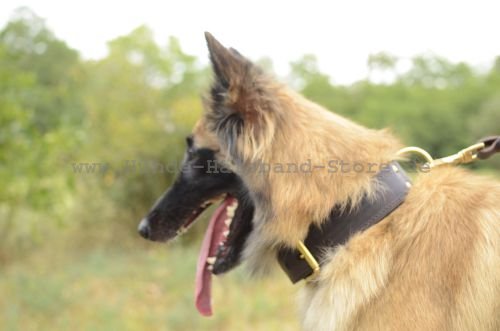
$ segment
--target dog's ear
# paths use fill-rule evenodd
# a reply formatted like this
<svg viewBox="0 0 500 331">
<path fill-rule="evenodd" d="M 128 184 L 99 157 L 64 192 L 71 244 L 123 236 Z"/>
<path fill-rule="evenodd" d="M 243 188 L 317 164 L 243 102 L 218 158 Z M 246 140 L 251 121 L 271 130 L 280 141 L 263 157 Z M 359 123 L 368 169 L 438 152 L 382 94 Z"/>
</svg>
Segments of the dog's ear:
<svg viewBox="0 0 500 331">
<path fill-rule="evenodd" d="M 237 51 L 232 48 L 226 48 L 216 39 L 209 32 L 205 32 L 205 35 L 212 65 L 217 81 L 226 89 L 239 83 L 252 64 Z"/>
<path fill-rule="evenodd" d="M 254 143 L 262 140 L 262 136 L 274 127 L 265 124 L 271 109 L 269 93 L 267 88 L 268 78 L 259 68 L 233 48 L 226 48 L 207 31 L 205 34 L 215 78 L 210 91 L 210 97 L 206 114 L 208 123 L 218 134 L 221 142 L 226 145 L 231 155 L 242 154 L 235 151 L 237 138 L 245 131 L 249 132 L 245 139 Z"/>
</svg>

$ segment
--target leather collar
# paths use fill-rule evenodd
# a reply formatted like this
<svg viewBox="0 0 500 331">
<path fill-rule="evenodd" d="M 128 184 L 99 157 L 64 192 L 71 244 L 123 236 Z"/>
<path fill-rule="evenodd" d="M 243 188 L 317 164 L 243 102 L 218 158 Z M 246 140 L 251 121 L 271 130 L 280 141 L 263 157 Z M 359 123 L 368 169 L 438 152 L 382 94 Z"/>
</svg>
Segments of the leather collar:
<svg viewBox="0 0 500 331">
<path fill-rule="evenodd" d="M 303 244 L 320 266 L 324 262 L 321 258 L 325 248 L 344 244 L 355 234 L 362 231 L 379 222 L 387 216 L 404 201 L 411 186 L 410 180 L 398 162 L 393 161 L 376 174 L 374 179 L 379 185 L 375 198 L 369 199 L 365 196 L 359 205 L 347 212 L 341 212 L 338 208 L 334 208 L 329 218 L 319 227 L 312 225 Z M 285 272 L 293 283 L 309 277 L 315 272 L 302 251 L 295 249 L 281 249 L 278 253 L 278 261 Z"/>
</svg>

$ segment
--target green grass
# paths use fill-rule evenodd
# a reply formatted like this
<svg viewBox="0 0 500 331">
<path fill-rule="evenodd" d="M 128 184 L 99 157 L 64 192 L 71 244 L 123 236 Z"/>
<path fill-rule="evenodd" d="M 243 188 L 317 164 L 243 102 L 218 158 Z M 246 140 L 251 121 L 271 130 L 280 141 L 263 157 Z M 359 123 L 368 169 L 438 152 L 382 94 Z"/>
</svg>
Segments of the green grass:
<svg viewBox="0 0 500 331">
<path fill-rule="evenodd" d="M 193 299 L 195 266 L 197 255 L 196 249 L 173 246 L 156 245 L 153 249 L 114 251 L 99 249 L 77 253 L 49 246 L 24 260 L 12 263 L 5 267 L 0 276 L 0 323 L 2 330 L 96 330 L 275 330 L 299 330 L 294 295 L 296 290 L 281 272 L 266 280 L 251 280 L 246 277 L 244 267 L 221 278 L 215 278 L 213 287 L 215 315 L 210 318 L 201 317 L 195 309 Z"/>
</svg>

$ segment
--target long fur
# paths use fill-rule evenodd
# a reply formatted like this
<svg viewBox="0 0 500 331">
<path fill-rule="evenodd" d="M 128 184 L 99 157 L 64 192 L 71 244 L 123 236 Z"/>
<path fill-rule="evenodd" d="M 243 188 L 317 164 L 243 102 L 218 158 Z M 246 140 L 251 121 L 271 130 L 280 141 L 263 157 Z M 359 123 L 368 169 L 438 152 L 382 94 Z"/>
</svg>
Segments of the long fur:
<svg viewBox="0 0 500 331">
<path fill-rule="evenodd" d="M 325 254 L 324 263 L 319 276 L 305 285 L 301 296 L 304 330 L 500 330 L 500 184 L 492 179 L 477 176 L 465 170 L 453 167 L 441 167 L 421 175 L 416 180 L 405 202 L 394 212 L 378 224 L 354 236 L 343 246 L 332 248 Z M 322 224 L 334 206 L 354 207 L 365 194 L 371 195 L 375 189 L 372 171 L 329 172 L 327 168 L 304 172 L 283 173 L 274 171 L 258 171 L 262 164 L 300 164 L 307 161 L 314 165 L 327 165 L 330 160 L 341 160 L 349 164 L 360 163 L 367 169 L 370 164 L 385 164 L 396 158 L 396 151 L 402 146 L 389 132 L 367 129 L 320 107 L 264 74 L 256 66 L 232 49 L 227 49 L 211 36 L 206 35 L 215 74 L 214 86 L 206 101 L 207 109 L 193 133 L 199 145 L 207 144 L 217 147 L 219 157 L 242 178 L 250 191 L 255 205 L 254 229 L 243 254 L 255 272 L 264 270 L 274 263 L 276 250 L 282 246 L 295 247 L 298 240 L 304 239 L 311 224 Z"/>
</svg>

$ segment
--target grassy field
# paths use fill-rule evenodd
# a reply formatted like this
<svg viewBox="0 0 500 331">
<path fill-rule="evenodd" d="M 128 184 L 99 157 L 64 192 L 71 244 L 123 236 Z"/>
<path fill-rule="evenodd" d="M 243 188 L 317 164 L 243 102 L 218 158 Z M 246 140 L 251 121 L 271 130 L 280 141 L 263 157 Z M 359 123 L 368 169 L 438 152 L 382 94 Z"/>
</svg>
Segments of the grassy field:
<svg viewBox="0 0 500 331">
<path fill-rule="evenodd" d="M 210 318 L 201 317 L 195 309 L 193 301 L 195 264 L 197 256 L 196 248 L 157 245 L 152 249 L 129 251 L 113 251 L 97 249 L 78 254 L 54 249 L 41 250 L 26 260 L 12 263 L 2 270 L 0 277 L 0 324 L 2 330 L 96 330 L 278 330 L 282 331 L 298 329 L 294 296 L 296 290 L 280 272 L 267 280 L 248 280 L 242 268 L 226 276 L 214 279 L 214 316 Z"/>
</svg>

